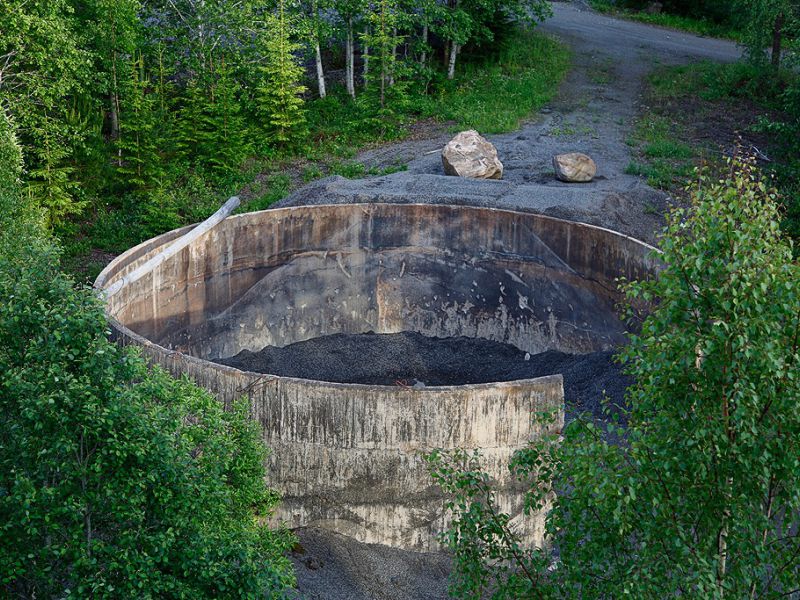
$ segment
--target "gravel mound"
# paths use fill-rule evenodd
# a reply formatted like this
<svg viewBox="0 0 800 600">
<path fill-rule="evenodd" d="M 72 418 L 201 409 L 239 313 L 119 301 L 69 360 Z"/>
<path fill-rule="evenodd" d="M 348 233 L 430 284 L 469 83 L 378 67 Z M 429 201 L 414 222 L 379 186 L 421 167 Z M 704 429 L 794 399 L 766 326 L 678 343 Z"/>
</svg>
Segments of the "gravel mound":
<svg viewBox="0 0 800 600">
<path fill-rule="evenodd" d="M 298 591 L 289 598 L 309 600 L 447 600 L 447 581 L 451 566 L 451 559 L 446 553 L 424 553 L 407 551 L 380 545 L 364 544 L 336 533 L 314 528 L 295 529 L 299 542 L 290 555 L 298 577 Z"/>
<path fill-rule="evenodd" d="M 598 418 L 602 416 L 602 398 L 606 395 L 613 405 L 624 403 L 624 392 L 630 381 L 621 371 L 611 352 L 597 352 L 584 355 L 575 355 L 554 351 L 531 355 L 509 344 L 483 339 L 462 337 L 444 338 L 429 337 L 415 332 L 403 332 L 392 334 L 337 334 L 320 337 L 282 347 L 267 346 L 258 352 L 244 351 L 233 357 L 218 360 L 219 363 L 245 370 L 275 375 L 341 383 L 356 383 L 372 385 L 435 386 L 474 384 L 519 380 L 563 373 L 568 418 L 577 413 L 589 412 Z"/>
</svg>

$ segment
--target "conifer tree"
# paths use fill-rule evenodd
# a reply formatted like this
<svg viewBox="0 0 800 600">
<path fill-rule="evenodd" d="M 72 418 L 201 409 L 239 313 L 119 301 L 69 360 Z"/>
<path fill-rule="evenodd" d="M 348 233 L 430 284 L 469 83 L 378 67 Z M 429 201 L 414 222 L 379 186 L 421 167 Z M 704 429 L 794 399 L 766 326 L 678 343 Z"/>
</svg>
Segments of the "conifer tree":
<svg viewBox="0 0 800 600">
<path fill-rule="evenodd" d="M 203 82 L 196 78 L 192 78 L 186 84 L 182 92 L 176 99 L 179 104 L 176 108 L 177 117 L 175 129 L 175 142 L 178 157 L 191 162 L 204 154 L 205 132 L 207 128 L 205 109 L 207 93 Z"/>
<path fill-rule="evenodd" d="M 117 170 L 127 184 L 136 188 L 145 188 L 154 184 L 157 179 L 163 175 L 162 161 L 159 152 L 159 143 L 158 100 L 149 88 L 149 81 L 145 70 L 144 59 L 140 56 L 130 61 L 128 79 L 122 98 L 119 125 L 119 136 L 117 142 L 120 161 Z"/>
<path fill-rule="evenodd" d="M 48 110 L 39 115 L 29 133 L 36 142 L 28 148 L 31 166 L 28 171 L 27 190 L 46 211 L 48 225 L 58 224 L 70 215 L 80 213 L 87 203 L 76 198 L 75 194 L 79 185 L 76 179 L 76 170 L 73 160 L 73 146 L 69 142 L 79 138 L 76 131 L 71 131 L 64 120 L 64 115 L 53 109 L 53 114 Z"/>
<path fill-rule="evenodd" d="M 397 34 L 397 30 L 400 19 L 396 0 L 379 0 L 372 5 L 367 17 L 369 25 L 369 33 L 363 36 L 364 43 L 370 50 L 369 58 L 371 63 L 370 67 L 371 71 L 366 74 L 366 83 L 377 91 L 379 104 L 382 109 L 386 107 L 387 87 L 394 84 L 398 62 L 395 49 L 402 39 Z"/>
<path fill-rule="evenodd" d="M 280 145 L 286 145 L 299 139 L 305 132 L 305 118 L 302 94 L 307 90 L 301 83 L 304 72 L 302 67 L 298 64 L 295 54 L 299 49 L 299 45 L 292 38 L 292 28 L 291 19 L 288 13 L 290 6 L 287 0 L 279 0 L 276 14 L 266 16 L 265 34 L 261 40 L 264 50 L 264 63 L 261 69 L 264 78 L 258 90 L 259 100 L 259 109 L 266 121 L 265 126 L 271 140 Z"/>
<path fill-rule="evenodd" d="M 215 79 L 206 122 L 209 127 L 206 138 L 207 163 L 219 174 L 229 173 L 239 168 L 250 149 L 249 130 L 242 114 L 240 102 L 240 87 L 223 58 L 216 67 Z"/>
</svg>

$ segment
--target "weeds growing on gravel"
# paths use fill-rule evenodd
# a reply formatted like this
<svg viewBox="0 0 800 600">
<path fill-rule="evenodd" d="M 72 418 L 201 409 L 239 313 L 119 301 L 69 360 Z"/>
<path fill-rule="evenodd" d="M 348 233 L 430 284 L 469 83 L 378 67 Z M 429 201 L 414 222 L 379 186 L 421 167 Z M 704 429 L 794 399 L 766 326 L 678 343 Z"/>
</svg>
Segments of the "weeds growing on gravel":
<svg viewBox="0 0 800 600">
<path fill-rule="evenodd" d="M 630 143 L 638 148 L 638 157 L 628 167 L 627 172 L 645 177 L 651 185 L 677 192 L 693 166 L 720 161 L 723 152 L 729 152 L 738 144 L 761 159 L 761 169 L 771 176 L 784 201 L 784 228 L 794 239 L 800 239 L 800 132 L 800 77 L 789 69 L 777 70 L 744 62 L 727 64 L 702 62 L 659 69 L 650 76 L 647 100 L 650 107 L 639 119 Z"/>
<path fill-rule="evenodd" d="M 665 117 L 649 111 L 639 118 L 628 143 L 636 148 L 641 158 L 631 162 L 626 169 L 626 173 L 644 177 L 653 188 L 669 189 L 677 185 L 683 185 L 687 177 L 691 175 L 695 163 L 700 157 L 699 152 L 691 146 L 676 139 L 676 134 L 679 126 Z"/>
</svg>

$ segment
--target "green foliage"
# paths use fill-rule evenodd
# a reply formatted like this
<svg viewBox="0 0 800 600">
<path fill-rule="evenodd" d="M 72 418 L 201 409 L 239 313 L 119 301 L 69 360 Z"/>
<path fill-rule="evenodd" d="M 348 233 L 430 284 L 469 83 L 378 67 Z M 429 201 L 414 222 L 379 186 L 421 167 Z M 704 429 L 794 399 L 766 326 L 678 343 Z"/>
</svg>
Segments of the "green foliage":
<svg viewBox="0 0 800 600">
<path fill-rule="evenodd" d="M 689 65 L 660 69 L 650 76 L 652 107 L 668 106 L 672 101 L 700 103 L 700 109 L 721 112 L 743 105 L 753 114 L 750 131 L 769 133 L 768 143 L 761 148 L 772 159 L 761 166 L 774 180 L 785 201 L 784 228 L 795 239 L 800 238 L 800 183 L 800 79 L 795 71 L 788 69 L 774 69 L 762 64 L 743 62 L 724 64 L 702 62 Z M 667 172 L 671 163 L 676 163 L 679 173 L 685 170 L 688 163 L 661 159 L 643 160 L 641 165 L 633 165 L 660 186 L 670 187 L 674 186 L 675 176 Z M 667 140 L 683 137 L 686 119 L 681 113 L 673 113 L 666 124 L 659 125 L 657 129 Z M 664 117 L 648 111 L 640 120 L 634 137 L 636 142 L 642 143 L 642 130 L 652 121 L 664 122 Z M 696 154 L 704 153 L 705 149 L 695 147 Z M 790 64 L 797 59 L 790 57 L 786 62 Z"/>
<path fill-rule="evenodd" d="M 263 522 L 279 499 L 263 480 L 264 448 L 243 404 L 228 412 L 208 393 L 185 380 L 175 381 L 158 369 L 150 369 L 138 355 L 109 342 L 103 308 L 91 290 L 78 288 L 57 270 L 54 251 L 37 224 L 36 210 L 10 188 L 0 188 L 0 359 L 0 590 L 9 597 L 146 598 L 261 598 L 276 595 L 293 583 L 291 568 L 283 553 L 293 541 L 286 533 L 268 530 Z"/>
<path fill-rule="evenodd" d="M 212 102 L 209 118 L 211 129 L 210 143 L 216 148 L 216 152 L 209 152 L 208 165 L 221 176 L 237 171 L 252 148 L 250 140 L 252 133 L 242 113 L 240 98 L 242 91 L 224 60 L 217 68 L 215 85 L 212 91 Z"/>
<path fill-rule="evenodd" d="M 247 202 L 247 211 L 255 211 L 267 209 L 276 202 L 284 198 L 289 193 L 291 182 L 289 177 L 283 174 L 278 174 L 269 178 L 265 189 L 260 196 Z"/>
<path fill-rule="evenodd" d="M 153 234 L 181 225 L 206 212 L 208 191 L 219 199 L 245 183 L 254 164 L 276 164 L 297 155 L 315 159 L 347 159 L 366 144 L 403 137 L 410 123 L 422 117 L 465 120 L 489 133 L 510 128 L 545 101 L 566 69 L 566 56 L 552 43 L 535 44 L 536 37 L 521 37 L 511 21 L 530 22 L 545 15 L 546 4 L 540 0 L 462 0 L 448 3 L 396 0 L 368 3 L 357 0 L 287 0 L 268 5 L 254 0 L 108 0 L 33 2 L 14 0 L 0 15 L 0 102 L 17 125 L 26 168 L 21 179 L 55 230 L 66 238 L 68 264 L 77 265 L 80 254 L 96 257 Z M 334 85 L 326 99 L 311 101 L 306 93 L 303 51 L 320 43 L 322 61 L 336 63 L 348 38 L 368 84 L 352 97 Z M 445 81 L 446 65 L 435 60 L 442 43 L 457 42 L 461 80 Z M 186 196 L 198 189 L 203 193 L 194 201 Z M 114 218 L 125 224 L 114 234 Z M 497 119 L 488 118 L 497 107 Z"/>
<path fill-rule="evenodd" d="M 730 163 L 730 172 L 717 182 L 703 177 L 693 193 L 691 208 L 677 210 L 671 216 L 661 244 L 665 268 L 657 278 L 625 286 L 632 310 L 647 307 L 650 312 L 622 355 L 627 371 L 636 379 L 628 392 L 627 428 L 614 424 L 604 427 L 577 418 L 565 428 L 560 443 L 540 443 L 517 455 L 512 467 L 530 482 L 529 508 L 540 508 L 553 490 L 558 492 L 546 525 L 559 554 L 557 559 L 547 549 L 528 554 L 511 552 L 514 544 L 497 534 L 486 539 L 487 550 L 472 554 L 459 548 L 462 543 L 475 545 L 470 533 L 462 531 L 475 502 L 490 503 L 479 495 L 481 475 L 469 475 L 474 469 L 433 470 L 440 481 L 455 493 L 456 531 L 449 534 L 459 556 L 457 581 L 473 590 L 487 569 L 487 560 L 504 556 L 512 563 L 508 585 L 527 586 L 541 598 L 786 598 L 799 587 L 797 515 L 800 514 L 800 469 L 798 469 L 800 378 L 797 377 L 800 331 L 800 272 L 789 244 L 780 237 L 780 213 L 774 194 L 759 180 L 751 162 L 737 159 Z M 508 517 L 481 509 L 500 526 Z M 500 571 L 489 562 L 488 571 L 492 576 Z"/>
<path fill-rule="evenodd" d="M 47 212 L 50 224 L 57 224 L 68 216 L 81 213 L 86 203 L 75 198 L 79 185 L 76 176 L 76 168 L 72 161 L 73 149 L 69 143 L 70 136 L 76 134 L 67 123 L 45 114 L 39 116 L 35 125 L 29 130 L 36 142 L 29 148 L 28 192 Z"/>
<path fill-rule="evenodd" d="M 793 0 L 736 0 L 734 4 L 738 18 L 743 30 L 743 42 L 747 48 L 750 60 L 756 64 L 764 64 L 768 56 L 764 49 L 769 49 L 769 59 L 775 67 L 780 65 L 784 38 L 796 39 L 800 31 L 800 6 Z"/>
<path fill-rule="evenodd" d="M 305 132 L 305 113 L 301 96 L 306 89 L 300 82 L 304 73 L 294 54 L 301 46 L 292 40 L 292 26 L 290 16 L 287 12 L 287 3 L 291 0 L 279 0 L 277 14 L 267 16 L 266 34 L 262 40 L 265 53 L 265 63 L 261 68 L 264 79 L 259 89 L 260 111 L 266 120 L 265 127 L 270 137 L 277 145 L 284 146 L 296 142 Z"/>
<path fill-rule="evenodd" d="M 570 65 L 570 54 L 567 48 L 550 38 L 528 30 L 516 30 L 508 44 L 499 48 L 497 53 L 473 62 L 466 62 L 463 66 L 463 75 L 457 82 L 443 82 L 441 88 L 434 89 L 430 96 L 419 101 L 423 116 L 434 116 L 443 120 L 454 120 L 461 129 L 473 128 L 483 133 L 501 133 L 516 129 L 522 121 L 553 98 L 557 89 L 557 82 L 562 80 Z"/>
<path fill-rule="evenodd" d="M 252 148 L 250 140 L 251 132 L 243 114 L 240 100 L 241 88 L 223 58 L 213 72 L 202 79 L 191 79 L 183 90 L 182 105 L 178 112 L 175 141 L 180 158 L 221 177 L 237 171 Z"/>
<path fill-rule="evenodd" d="M 624 171 L 628 174 L 644 177 L 652 187 L 667 190 L 673 190 L 691 177 L 695 163 L 701 159 L 701 149 L 695 148 L 676 139 L 676 133 L 681 131 L 680 126 L 664 116 L 652 113 L 645 113 L 637 121 L 632 135 L 628 143 L 638 148 L 641 160 L 632 161 Z"/>
<path fill-rule="evenodd" d="M 83 120 L 69 115 L 71 107 L 67 99 L 78 97 L 88 84 L 91 73 L 89 53 L 81 45 L 81 37 L 75 34 L 75 20 L 72 7 L 66 0 L 32 3 L 21 0 L 10 0 L 0 13 L 0 51 L 2 77 L 0 81 L 0 100 L 14 119 L 21 133 L 20 138 L 27 167 L 27 178 L 31 183 L 31 191 L 39 203 L 48 210 L 50 222 L 56 222 L 71 214 L 80 212 L 82 205 L 74 197 L 77 187 L 75 166 L 71 163 L 75 148 L 83 144 L 85 132 L 82 128 Z"/>
<path fill-rule="evenodd" d="M 158 108 L 160 100 L 150 91 L 150 82 L 145 72 L 144 59 L 140 57 L 129 62 L 129 79 L 122 95 L 122 111 L 119 115 L 119 136 L 117 140 L 118 153 L 117 172 L 129 186 L 135 189 L 152 187 L 163 175 L 163 161 L 159 150 L 164 140 L 159 129 L 163 125 L 159 120 Z"/>
<path fill-rule="evenodd" d="M 511 526 L 509 516 L 498 509 L 490 477 L 481 470 L 480 452 L 434 450 L 425 456 L 430 472 L 444 493 L 450 497 L 445 506 L 454 518 L 440 540 L 453 551 L 454 567 L 448 590 L 452 597 L 467 600 L 512 600 L 520 598 L 545 597 L 539 585 L 542 573 L 546 572 L 548 558 L 546 552 L 523 545 Z M 548 465 L 540 463 L 539 477 L 546 478 L 552 475 Z"/>
<path fill-rule="evenodd" d="M 647 12 L 649 2 L 634 1 L 630 2 L 615 2 L 611 0 L 589 0 L 589 4 L 596 10 L 603 13 L 611 13 L 615 16 L 653 25 L 686 31 L 697 35 L 730 39 L 741 41 L 744 37 L 735 18 L 735 11 L 731 10 L 731 4 L 727 2 L 664 2 L 664 11 L 656 12 Z"/>
<path fill-rule="evenodd" d="M 362 42 L 370 49 L 366 57 L 370 64 L 370 69 L 366 77 L 367 81 L 367 89 L 376 94 L 381 110 L 377 118 L 391 117 L 391 114 L 386 114 L 387 98 L 387 88 L 394 88 L 391 105 L 398 105 L 399 109 L 408 100 L 404 85 L 397 85 L 401 75 L 397 72 L 400 65 L 397 59 L 397 46 L 402 43 L 402 38 L 397 33 L 401 17 L 396 0 L 378 0 L 366 14 L 367 32 L 362 37 Z"/>
<path fill-rule="evenodd" d="M 4 189 L 9 190 L 19 185 L 22 174 L 23 165 L 22 150 L 17 139 L 16 132 L 10 117 L 4 106 L 0 103 L 0 190 Z"/>
</svg>

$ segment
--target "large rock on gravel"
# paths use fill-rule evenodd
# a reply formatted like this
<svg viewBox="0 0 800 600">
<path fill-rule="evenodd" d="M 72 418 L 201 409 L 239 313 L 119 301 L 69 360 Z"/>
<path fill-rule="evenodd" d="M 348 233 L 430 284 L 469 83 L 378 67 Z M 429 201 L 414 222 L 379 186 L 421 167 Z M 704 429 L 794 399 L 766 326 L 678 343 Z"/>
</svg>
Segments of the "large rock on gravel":
<svg viewBox="0 0 800 600">
<path fill-rule="evenodd" d="M 475 130 L 467 130 L 456 135 L 444 148 L 442 152 L 442 163 L 446 174 L 470 178 L 489 179 L 502 179 L 503 166 L 498 157 L 495 147 Z"/>
<path fill-rule="evenodd" d="M 553 164 L 557 178 L 562 181 L 570 183 L 581 183 L 590 182 L 596 174 L 597 168 L 595 162 L 587 155 L 582 153 L 575 152 L 565 154 L 555 155 L 553 158 Z"/>
</svg>

